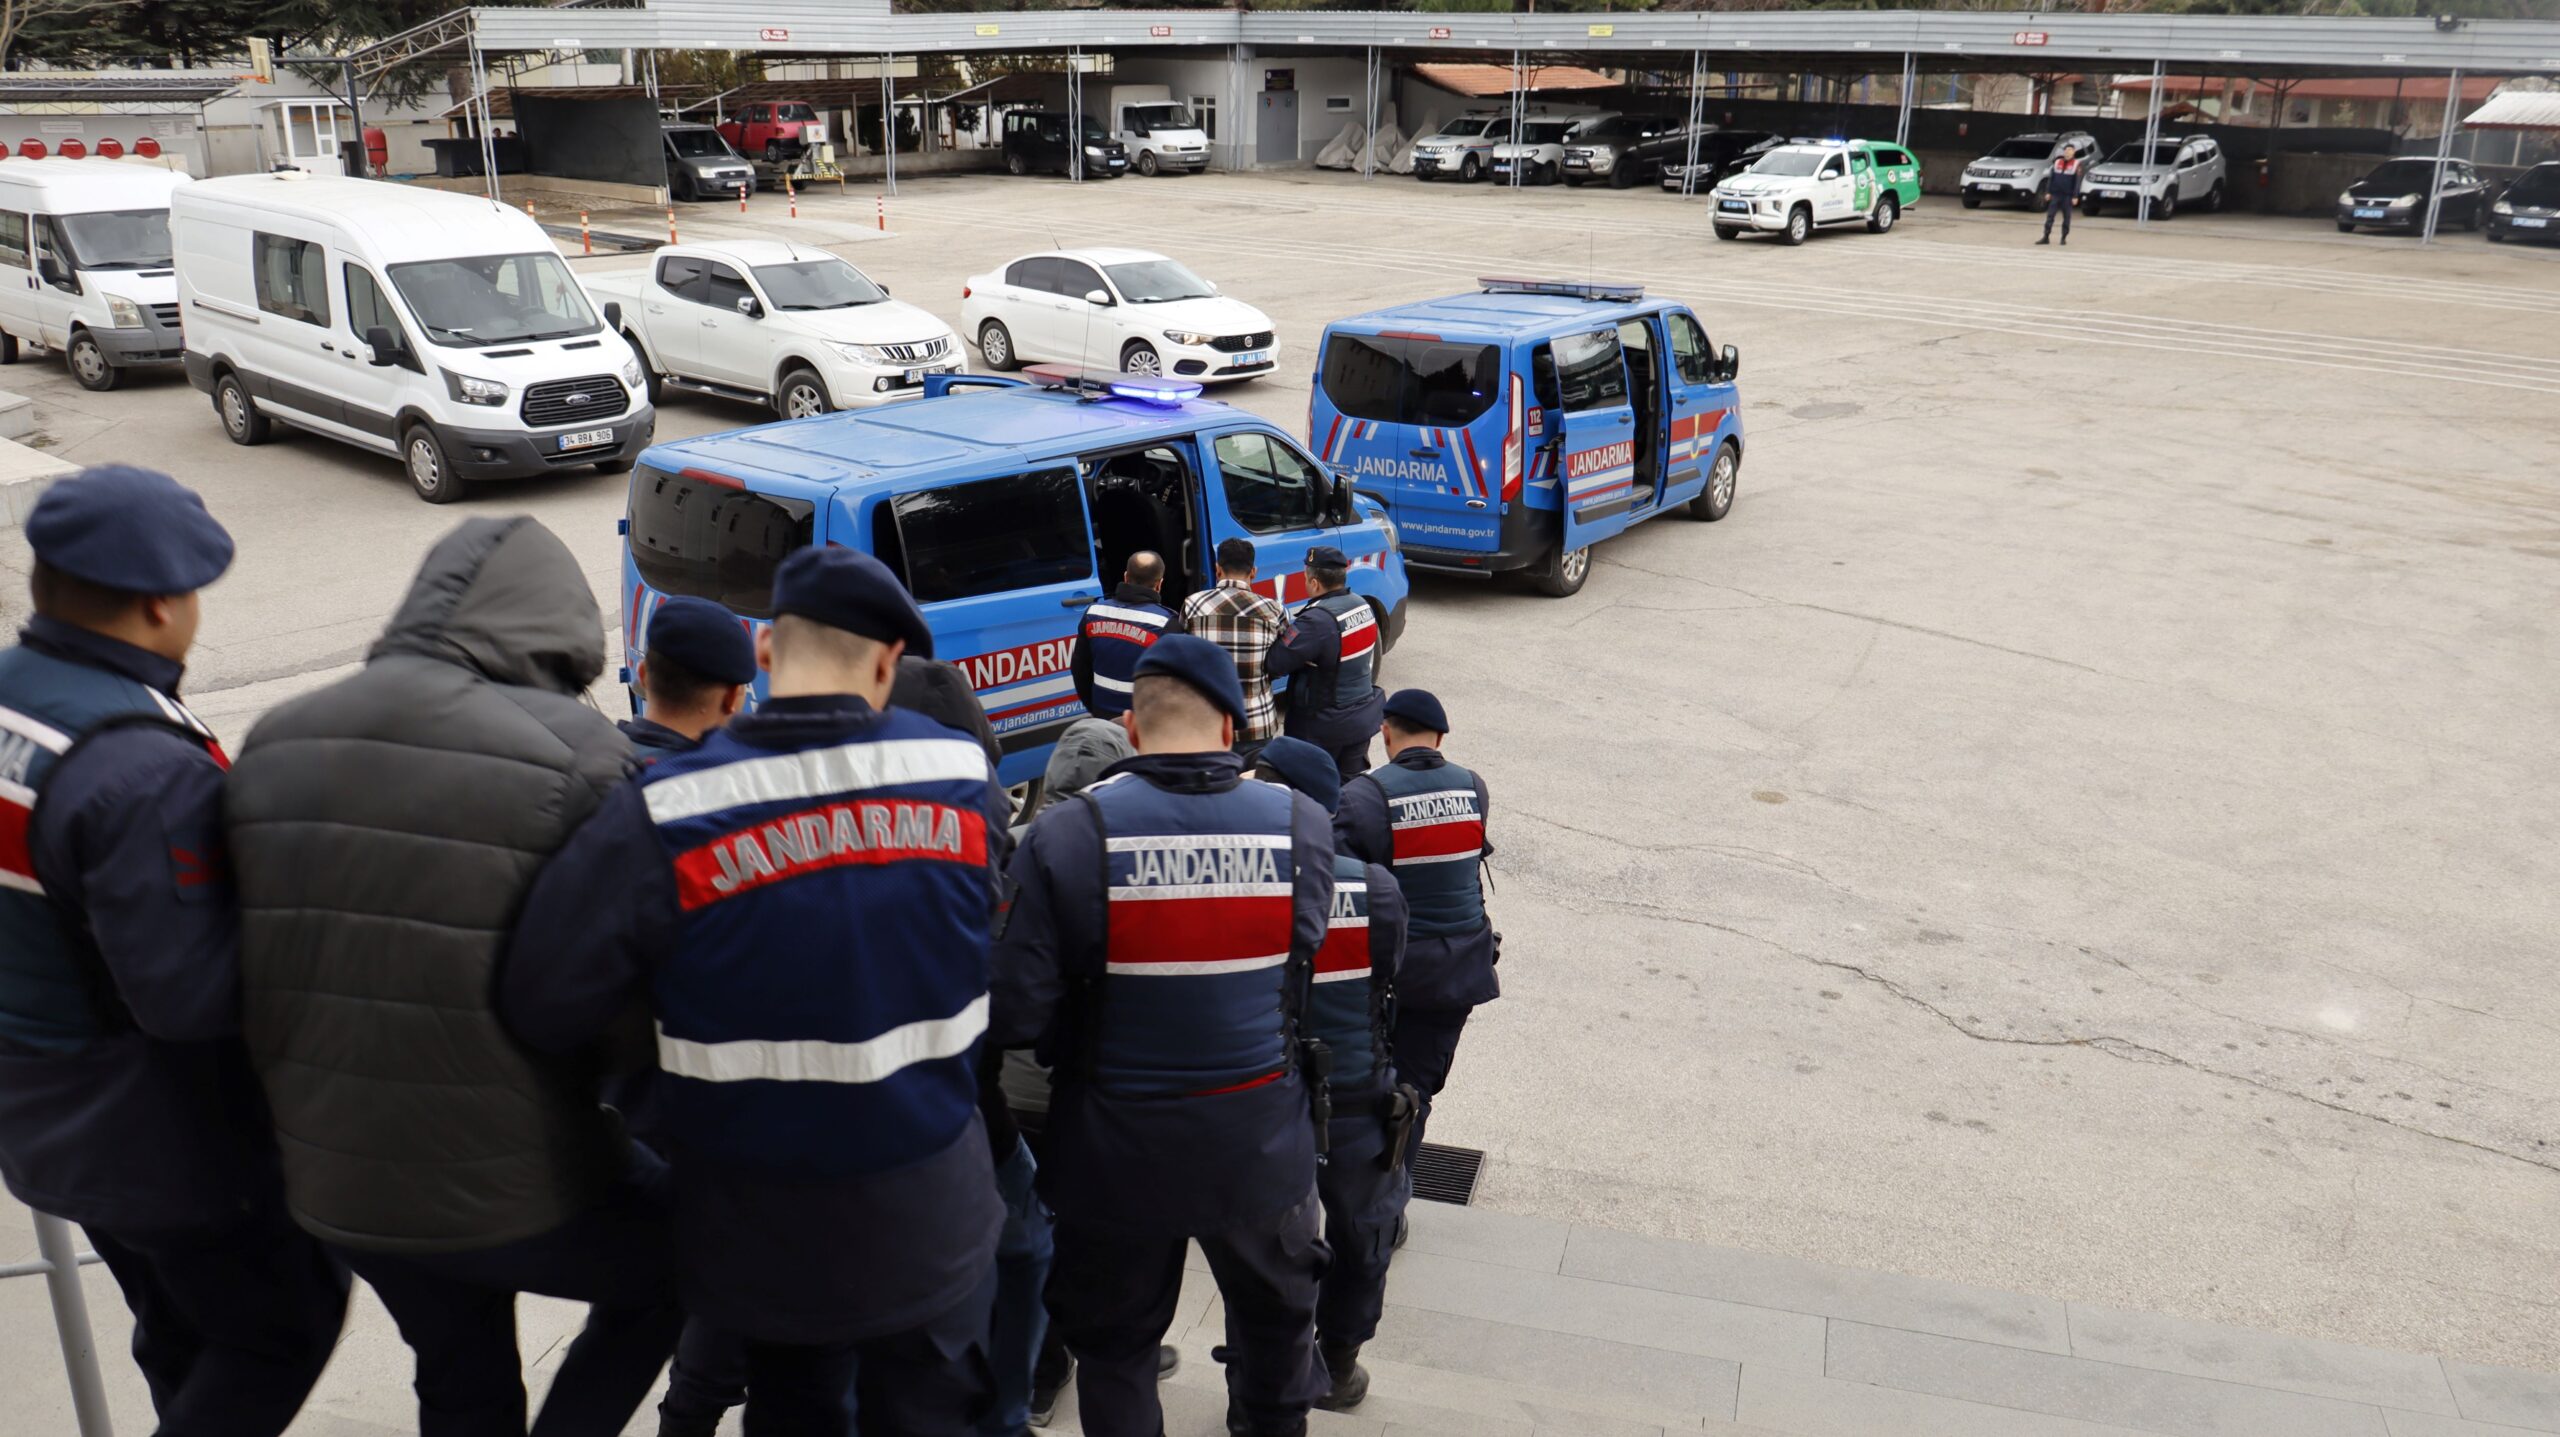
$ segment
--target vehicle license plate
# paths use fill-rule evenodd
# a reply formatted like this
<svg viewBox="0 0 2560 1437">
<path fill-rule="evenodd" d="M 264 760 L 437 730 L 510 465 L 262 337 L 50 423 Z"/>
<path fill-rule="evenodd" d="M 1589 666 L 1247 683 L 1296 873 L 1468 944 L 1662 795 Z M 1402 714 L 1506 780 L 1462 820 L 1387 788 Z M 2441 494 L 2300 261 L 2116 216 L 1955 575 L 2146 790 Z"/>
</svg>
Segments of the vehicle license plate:
<svg viewBox="0 0 2560 1437">
<path fill-rule="evenodd" d="M 614 430 L 610 428 L 565 433 L 558 437 L 556 446 L 559 452 L 613 443 Z"/>
<path fill-rule="evenodd" d="M 1233 367 L 1240 367 L 1267 364 L 1271 362 L 1272 356 L 1271 351 L 1256 350 L 1237 353 L 1232 362 Z"/>
<path fill-rule="evenodd" d="M 2521 228 L 2531 228 L 2538 229 L 2547 227 L 2548 221 L 2542 218 L 2517 218 L 2512 221 L 2513 226 Z"/>
<path fill-rule="evenodd" d="M 2381 219 L 2386 217 L 2387 209 L 2380 207 L 2356 209 L 2353 213 L 2357 219 Z"/>
<path fill-rule="evenodd" d="M 1749 213 L 1749 206 L 1747 202 L 1735 200 L 1725 200 L 1719 202 L 1719 209 L 1724 212 L 1741 213 Z"/>
</svg>

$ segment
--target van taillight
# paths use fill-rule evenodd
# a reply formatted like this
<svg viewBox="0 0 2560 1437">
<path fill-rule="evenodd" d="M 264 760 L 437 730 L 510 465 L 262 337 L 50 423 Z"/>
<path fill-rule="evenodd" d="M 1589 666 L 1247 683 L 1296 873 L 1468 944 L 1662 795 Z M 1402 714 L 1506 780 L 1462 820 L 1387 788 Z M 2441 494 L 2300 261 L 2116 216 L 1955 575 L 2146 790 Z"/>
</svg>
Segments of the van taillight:
<svg viewBox="0 0 2560 1437">
<path fill-rule="evenodd" d="M 1522 488 L 1524 476 L 1525 444 L 1523 383 L 1517 374 L 1509 378 L 1508 421 L 1502 454 L 1501 499 L 1507 503 L 1516 500 Z"/>
<path fill-rule="evenodd" d="M 964 284 L 962 295 L 964 301 L 971 297 L 972 291 L 970 285 Z"/>
<path fill-rule="evenodd" d="M 740 479 L 695 468 L 688 467 L 679 471 L 679 478 L 743 491 L 746 485 Z"/>
</svg>

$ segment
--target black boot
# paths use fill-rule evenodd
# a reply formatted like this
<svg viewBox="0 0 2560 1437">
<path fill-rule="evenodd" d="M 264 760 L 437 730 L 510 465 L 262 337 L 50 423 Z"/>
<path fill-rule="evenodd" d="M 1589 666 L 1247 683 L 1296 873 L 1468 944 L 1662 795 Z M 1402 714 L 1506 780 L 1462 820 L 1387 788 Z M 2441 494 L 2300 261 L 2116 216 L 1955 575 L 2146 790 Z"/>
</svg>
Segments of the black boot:
<svg viewBox="0 0 2560 1437">
<path fill-rule="evenodd" d="M 1044 1429 L 1051 1425 L 1062 1392 L 1073 1374 L 1074 1366 L 1071 1358 L 1059 1364 L 1055 1374 L 1036 1373 L 1028 1404 L 1028 1426 L 1035 1429 Z"/>
<path fill-rule="evenodd" d="M 1360 1345 L 1324 1343 L 1319 1346 L 1319 1356 L 1331 1380 L 1331 1389 L 1325 1396 L 1317 1399 L 1314 1405 L 1321 1410 L 1342 1412 L 1354 1409 L 1364 1400 L 1370 1381 L 1369 1374 L 1357 1363 Z"/>
</svg>

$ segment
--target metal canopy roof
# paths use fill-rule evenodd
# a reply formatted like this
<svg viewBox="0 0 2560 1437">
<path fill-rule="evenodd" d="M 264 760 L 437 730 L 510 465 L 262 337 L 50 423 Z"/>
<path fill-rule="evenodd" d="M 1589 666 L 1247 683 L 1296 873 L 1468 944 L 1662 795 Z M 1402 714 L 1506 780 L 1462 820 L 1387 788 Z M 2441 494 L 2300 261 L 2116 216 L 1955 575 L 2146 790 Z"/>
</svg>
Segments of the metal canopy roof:
<svg viewBox="0 0 2560 1437">
<path fill-rule="evenodd" d="M 163 71 L 146 74 L 99 72 L 49 73 L 21 71 L 0 73 L 0 105 L 12 106 L 69 104 L 121 109 L 181 107 L 190 109 L 230 93 L 238 86 L 237 77 Z"/>
<path fill-rule="evenodd" d="M 2560 92 L 2512 91 L 2494 96 L 2462 121 L 2464 128 L 2512 130 L 2560 130 Z"/>
<path fill-rule="evenodd" d="M 1388 48 L 1503 55 L 1515 50 L 1588 55 L 1636 65 L 1647 52 L 1708 51 L 1727 66 L 1750 54 L 1773 66 L 1816 56 L 1837 62 L 1872 56 L 1874 69 L 1899 68 L 1902 54 L 1919 55 L 1934 68 L 2132 70 L 2161 60 L 2176 67 L 2248 73 L 2560 73 L 2560 21 L 2466 20 L 2444 29 L 2428 18 L 1855 11 L 1572 13 L 1112 10 L 883 15 L 877 6 L 820 0 L 648 0 L 636 8 L 479 8 L 468 12 L 480 49 L 493 52 L 634 48 L 698 48 L 806 55 L 1251 46 L 1259 50 Z"/>
</svg>

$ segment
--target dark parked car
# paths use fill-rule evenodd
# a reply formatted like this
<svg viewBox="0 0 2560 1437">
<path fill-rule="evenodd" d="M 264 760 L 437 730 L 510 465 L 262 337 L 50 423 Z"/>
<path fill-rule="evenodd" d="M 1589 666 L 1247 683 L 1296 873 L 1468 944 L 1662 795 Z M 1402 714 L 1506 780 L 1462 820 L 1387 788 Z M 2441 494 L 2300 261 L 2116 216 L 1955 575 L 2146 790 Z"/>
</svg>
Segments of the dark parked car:
<svg viewBox="0 0 2560 1437">
<path fill-rule="evenodd" d="M 1670 116 L 1650 114 L 1618 114 L 1594 121 L 1569 135 L 1562 159 L 1561 177 L 1569 187 L 1603 179 L 1616 189 L 1657 178 L 1666 159 L 1673 151 L 1670 140 L 1679 138 L 1678 154 L 1685 160 L 1685 123 Z"/>
<path fill-rule="evenodd" d="M 1007 171 L 1017 176 L 1035 173 L 1072 174 L 1069 136 L 1080 131 L 1083 151 L 1082 174 L 1089 180 L 1123 175 L 1129 164 L 1126 147 L 1112 139 L 1099 121 L 1089 117 L 1078 119 L 1062 112 L 1017 110 L 1006 114 L 1003 149 Z"/>
<path fill-rule="evenodd" d="M 2427 208 L 2427 192 L 2438 162 L 2432 159 L 2403 158 L 2388 161 L 2348 187 L 2337 199 L 2336 224 L 2341 233 L 2361 228 L 2410 231 L 2423 230 Z M 2469 163 L 2459 160 L 2444 161 L 2438 229 L 2459 225 L 2478 231 L 2488 217 L 2490 201 L 2487 188 Z"/>
<path fill-rule="evenodd" d="M 2513 182 L 2490 207 L 2485 232 L 2489 241 L 2500 242 L 2508 239 L 2549 241 L 2560 240 L 2560 160 L 2536 165 Z"/>
<path fill-rule="evenodd" d="M 734 151 L 714 127 L 698 124 L 671 124 L 663 127 L 668 182 L 673 199 L 688 202 L 712 198 L 735 199 L 753 189 L 755 172 L 748 162 Z"/>
<path fill-rule="evenodd" d="M 1784 142 L 1781 136 L 1767 132 L 1742 129 L 1712 129 L 1698 138 L 1698 172 L 1690 192 L 1703 197 L 1725 178 L 1750 167 L 1766 152 Z M 1664 160 L 1660 173 L 1660 187 L 1677 192 L 1687 171 L 1687 143 L 1684 135 Z"/>
</svg>

